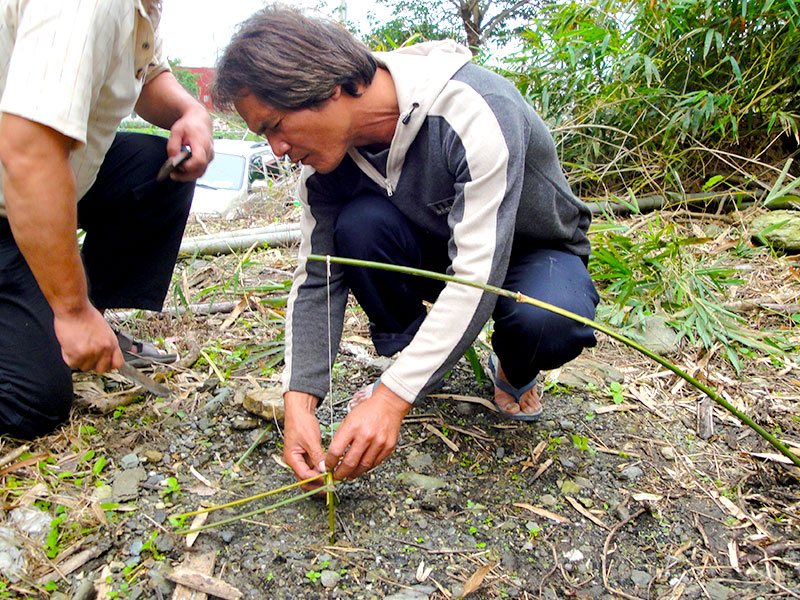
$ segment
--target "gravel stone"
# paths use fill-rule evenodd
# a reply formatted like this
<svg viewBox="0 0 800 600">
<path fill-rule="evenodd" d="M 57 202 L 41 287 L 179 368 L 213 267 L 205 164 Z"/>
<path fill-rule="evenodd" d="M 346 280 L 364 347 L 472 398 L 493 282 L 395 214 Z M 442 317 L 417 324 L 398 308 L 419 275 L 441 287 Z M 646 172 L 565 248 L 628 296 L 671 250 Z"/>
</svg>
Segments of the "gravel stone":
<svg viewBox="0 0 800 600">
<path fill-rule="evenodd" d="M 321 572 L 320 581 L 323 587 L 328 588 L 334 588 L 338 583 L 341 577 L 337 572 L 330 570 L 325 570 Z"/>
<path fill-rule="evenodd" d="M 643 470 L 638 466 L 634 465 L 626 468 L 620 472 L 620 478 L 629 481 L 635 481 L 643 475 Z"/>
<path fill-rule="evenodd" d="M 120 467 L 125 470 L 129 469 L 133 469 L 139 466 L 140 462 L 139 457 L 134 453 L 130 453 L 120 458 Z"/>
<path fill-rule="evenodd" d="M 630 578 L 635 585 L 641 588 L 647 588 L 651 582 L 652 578 L 650 574 L 644 571 L 633 569 Z"/>
</svg>

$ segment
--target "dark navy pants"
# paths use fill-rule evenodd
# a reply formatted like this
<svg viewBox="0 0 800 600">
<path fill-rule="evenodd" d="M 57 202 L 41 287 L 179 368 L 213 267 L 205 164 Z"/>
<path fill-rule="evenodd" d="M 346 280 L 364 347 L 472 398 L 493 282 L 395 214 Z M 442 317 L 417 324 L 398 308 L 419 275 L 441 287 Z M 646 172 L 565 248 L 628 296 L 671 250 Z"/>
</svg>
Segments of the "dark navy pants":
<svg viewBox="0 0 800 600">
<path fill-rule="evenodd" d="M 502 297 L 498 300 L 493 314 L 494 324 L 492 344 L 509 382 L 518 388 L 533 380 L 539 371 L 558 367 L 579 355 L 582 349 L 596 344 L 593 330 L 572 320 L 533 306 Z M 391 202 L 379 195 L 369 195 L 350 201 L 340 214 L 335 229 L 336 253 L 341 256 L 389 263 L 445 273 L 449 264 L 447 240 L 435 237 L 412 224 Z M 345 279 L 369 318 L 372 339 L 378 354 L 389 356 L 402 349 L 411 341 L 426 314 L 423 300 L 434 301 L 443 287 L 443 282 L 381 270 L 348 266 L 345 270 Z M 593 318 L 599 298 L 582 257 L 560 250 L 514 246 L 503 287 L 560 307 L 587 318 Z"/>
<path fill-rule="evenodd" d="M 96 308 L 133 308 L 160 310 L 170 282 L 193 194 L 194 183 L 155 182 L 159 168 L 166 158 L 166 139 L 156 136 L 128 133 L 118 133 L 102 165 L 95 183 L 78 204 L 78 226 L 85 231 L 82 255 L 92 302 Z M 0 433 L 25 438 L 47 433 L 68 417 L 73 399 L 71 370 L 62 360 L 60 346 L 54 333 L 53 314 L 14 240 L 7 220 L 0 218 Z"/>
</svg>

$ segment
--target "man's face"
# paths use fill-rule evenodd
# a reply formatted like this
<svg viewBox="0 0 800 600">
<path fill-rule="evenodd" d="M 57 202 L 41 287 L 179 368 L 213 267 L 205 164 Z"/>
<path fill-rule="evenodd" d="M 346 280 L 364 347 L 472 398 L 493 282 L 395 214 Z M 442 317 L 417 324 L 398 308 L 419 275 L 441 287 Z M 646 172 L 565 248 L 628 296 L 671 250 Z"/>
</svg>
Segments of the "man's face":
<svg viewBox="0 0 800 600">
<path fill-rule="evenodd" d="M 234 104 L 237 111 L 243 118 L 252 132 L 266 136 L 275 154 L 279 156 L 286 155 L 293 162 L 311 166 L 320 173 L 328 173 L 338 166 L 350 146 L 347 133 L 348 116 L 340 100 L 342 91 L 338 88 L 333 97 L 318 107 L 285 112 L 275 109 L 260 101 L 251 93 L 239 98 Z"/>
</svg>

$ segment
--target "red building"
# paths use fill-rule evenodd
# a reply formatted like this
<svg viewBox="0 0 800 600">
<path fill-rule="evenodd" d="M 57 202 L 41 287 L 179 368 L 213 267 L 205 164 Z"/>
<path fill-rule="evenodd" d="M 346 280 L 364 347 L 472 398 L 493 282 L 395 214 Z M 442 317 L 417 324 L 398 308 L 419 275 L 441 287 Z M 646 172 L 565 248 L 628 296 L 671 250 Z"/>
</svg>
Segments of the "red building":
<svg viewBox="0 0 800 600">
<path fill-rule="evenodd" d="M 209 110 L 213 110 L 210 93 L 210 88 L 213 81 L 214 72 L 214 68 L 208 67 L 186 67 L 184 68 L 194 75 L 197 75 L 196 82 L 198 86 L 198 100 Z"/>
</svg>

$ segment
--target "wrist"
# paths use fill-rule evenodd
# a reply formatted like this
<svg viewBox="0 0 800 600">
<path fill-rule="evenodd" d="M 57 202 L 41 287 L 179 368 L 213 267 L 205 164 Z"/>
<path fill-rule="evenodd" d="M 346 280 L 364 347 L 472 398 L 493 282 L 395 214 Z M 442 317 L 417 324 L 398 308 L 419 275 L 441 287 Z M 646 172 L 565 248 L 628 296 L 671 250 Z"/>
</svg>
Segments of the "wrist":
<svg viewBox="0 0 800 600">
<path fill-rule="evenodd" d="M 284 394 L 284 408 L 286 413 L 298 411 L 314 414 L 318 401 L 317 397 L 307 393 L 294 391 L 289 391 Z"/>
<path fill-rule="evenodd" d="M 412 406 L 412 404 L 408 402 L 381 383 L 376 394 L 379 398 L 393 413 L 398 415 L 402 420 L 410 410 Z"/>
</svg>

